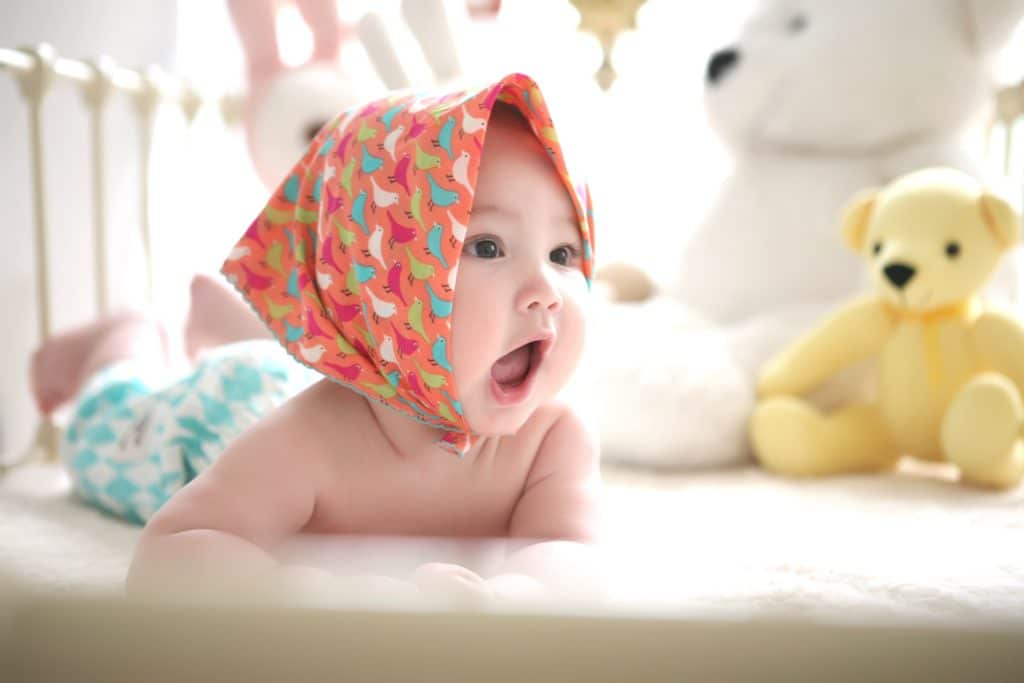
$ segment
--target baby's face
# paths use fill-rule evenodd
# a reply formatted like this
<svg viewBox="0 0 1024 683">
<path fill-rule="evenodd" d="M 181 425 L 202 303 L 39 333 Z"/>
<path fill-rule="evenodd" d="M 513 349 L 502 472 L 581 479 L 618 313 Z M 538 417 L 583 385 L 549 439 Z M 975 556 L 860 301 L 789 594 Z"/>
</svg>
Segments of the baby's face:
<svg viewBox="0 0 1024 683">
<path fill-rule="evenodd" d="M 496 111 L 489 125 L 470 221 L 458 271 L 453 310 L 452 363 L 465 417 L 473 431 L 490 436 L 517 432 L 532 413 L 565 385 L 581 357 L 585 330 L 584 303 L 588 290 L 582 268 L 582 242 L 574 206 L 550 159 L 524 123 L 508 112 Z"/>
</svg>

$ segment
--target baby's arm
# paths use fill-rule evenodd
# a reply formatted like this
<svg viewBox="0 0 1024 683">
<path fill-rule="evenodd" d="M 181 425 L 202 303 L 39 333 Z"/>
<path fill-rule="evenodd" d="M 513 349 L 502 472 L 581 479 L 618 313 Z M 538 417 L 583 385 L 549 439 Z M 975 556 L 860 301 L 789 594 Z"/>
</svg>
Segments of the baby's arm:
<svg viewBox="0 0 1024 683">
<path fill-rule="evenodd" d="M 758 385 L 758 393 L 762 398 L 781 395 L 801 395 L 817 387 L 835 373 L 850 365 L 879 351 L 887 340 L 895 325 L 894 319 L 881 299 L 870 297 L 854 301 L 836 311 L 773 358 L 761 370 Z"/>
<path fill-rule="evenodd" d="M 599 450 L 596 436 L 575 413 L 567 409 L 553 424 L 541 445 L 527 480 L 524 492 L 514 510 L 510 523 L 509 537 L 532 541 L 506 558 L 498 575 L 487 582 L 498 595 L 552 592 L 563 595 L 592 595 L 600 589 L 596 587 L 597 571 L 595 553 L 588 543 L 596 539 L 600 522 L 599 499 L 600 487 Z"/>
<path fill-rule="evenodd" d="M 315 430 L 303 429 L 301 394 L 239 436 L 208 470 L 176 494 L 150 521 L 140 537 L 126 582 L 129 593 L 155 592 L 187 595 L 243 585 L 262 586 L 266 580 L 278 578 L 278 565 L 268 550 L 304 527 L 312 515 L 318 495 L 315 482 L 324 480 L 310 434 Z"/>
</svg>

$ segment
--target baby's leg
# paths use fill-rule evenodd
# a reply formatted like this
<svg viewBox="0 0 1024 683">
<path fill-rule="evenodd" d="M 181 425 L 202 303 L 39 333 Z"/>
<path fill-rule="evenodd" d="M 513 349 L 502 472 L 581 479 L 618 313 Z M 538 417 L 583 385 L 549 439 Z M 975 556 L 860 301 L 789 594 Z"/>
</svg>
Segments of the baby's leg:
<svg viewBox="0 0 1024 683">
<path fill-rule="evenodd" d="M 240 296 L 226 285 L 209 276 L 196 275 L 190 284 L 190 306 L 184 334 L 186 352 L 190 360 L 194 360 L 206 349 L 245 340 L 271 338 L 270 333 L 258 316 Z"/>
<path fill-rule="evenodd" d="M 875 407 L 863 405 L 850 406 L 830 415 L 824 415 L 808 402 L 793 397 L 779 397 L 763 401 L 754 412 L 751 423 L 751 436 L 757 457 L 766 468 L 783 474 L 801 476 L 834 474 L 861 471 L 875 471 L 893 466 L 899 460 L 899 452 L 892 443 L 882 419 Z"/>
<path fill-rule="evenodd" d="M 959 466 L 964 481 L 987 487 L 1005 488 L 1017 485 L 1024 476 L 1024 443 L 1021 438 L 1024 427 L 1024 408 L 1018 388 L 1010 379 L 997 373 L 990 372 L 979 375 L 966 384 L 954 398 L 943 420 L 941 431 L 941 442 L 944 454 L 948 460 Z"/>
<path fill-rule="evenodd" d="M 162 367 L 166 365 L 168 357 L 167 334 L 162 325 L 146 314 L 136 311 L 128 311 L 103 317 L 93 322 L 47 340 L 32 355 L 30 373 L 31 391 L 42 414 L 49 414 L 76 396 L 86 381 L 100 370 L 119 362 L 132 359 Z"/>
</svg>

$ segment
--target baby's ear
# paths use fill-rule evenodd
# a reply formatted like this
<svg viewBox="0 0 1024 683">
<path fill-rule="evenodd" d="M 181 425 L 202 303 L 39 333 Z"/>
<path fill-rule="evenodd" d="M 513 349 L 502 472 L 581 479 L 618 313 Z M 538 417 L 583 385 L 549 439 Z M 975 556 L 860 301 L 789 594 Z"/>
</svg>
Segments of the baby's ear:
<svg viewBox="0 0 1024 683">
<path fill-rule="evenodd" d="M 1001 198 L 991 194 L 983 193 L 978 200 L 979 209 L 984 221 L 998 242 L 1005 248 L 1009 249 L 1016 245 L 1021 239 L 1021 222 L 1020 217 L 1010 204 Z"/>
<path fill-rule="evenodd" d="M 863 191 L 854 197 L 843 210 L 842 226 L 841 230 L 844 241 L 850 249 L 859 254 L 863 251 L 869 220 L 874 207 L 878 191 L 873 189 Z"/>
</svg>

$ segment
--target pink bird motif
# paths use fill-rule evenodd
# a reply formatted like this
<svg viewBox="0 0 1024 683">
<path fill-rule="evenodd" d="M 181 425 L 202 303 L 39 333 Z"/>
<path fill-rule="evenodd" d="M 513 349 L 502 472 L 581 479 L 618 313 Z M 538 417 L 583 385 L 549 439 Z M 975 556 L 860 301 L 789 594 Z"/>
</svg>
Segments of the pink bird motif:
<svg viewBox="0 0 1024 683">
<path fill-rule="evenodd" d="M 391 322 L 391 327 L 395 336 L 399 351 L 403 355 L 408 355 L 416 352 L 419 348 L 418 341 L 402 336 L 395 325 Z"/>
<path fill-rule="evenodd" d="M 389 181 L 398 184 L 403 187 L 407 195 L 410 194 L 408 179 L 408 172 L 410 164 L 410 156 L 407 152 L 397 163 L 395 166 L 393 175 L 389 175 Z"/>
<path fill-rule="evenodd" d="M 258 217 L 253 220 L 245 232 L 245 237 L 251 239 L 257 243 L 261 247 L 265 246 L 261 240 L 260 241 L 258 230 L 260 218 Z"/>
<path fill-rule="evenodd" d="M 306 307 L 304 311 L 304 318 L 306 326 L 306 338 L 320 337 L 324 337 L 328 336 L 318 324 L 311 308 Z"/>
<path fill-rule="evenodd" d="M 492 109 L 499 94 L 502 86 L 499 85 L 494 87 L 481 104 L 481 109 L 488 111 Z"/>
<path fill-rule="evenodd" d="M 331 192 L 329 186 L 326 190 L 327 199 L 326 210 L 326 217 L 330 217 L 343 206 L 343 198 L 335 195 Z"/>
<path fill-rule="evenodd" d="M 386 288 L 388 292 L 398 297 L 404 306 L 408 305 L 402 292 L 402 262 L 396 261 L 387 272 L 387 284 Z"/>
<path fill-rule="evenodd" d="M 361 367 L 357 364 L 352 364 L 347 366 L 343 366 L 329 361 L 324 361 L 323 365 L 333 370 L 352 383 L 357 380 L 361 373 Z"/>
<path fill-rule="evenodd" d="M 424 400 L 428 400 L 426 395 L 421 386 L 419 377 L 415 371 L 409 371 L 406 376 L 408 383 L 411 387 L 414 394 Z"/>
<path fill-rule="evenodd" d="M 405 138 L 405 140 L 416 138 L 426 130 L 427 125 L 425 121 L 421 121 L 418 117 L 414 117 L 409 133 Z"/>
<path fill-rule="evenodd" d="M 337 157 L 338 157 L 339 161 L 344 162 L 344 155 L 350 141 L 353 136 L 353 132 L 349 131 L 340 141 L 337 148 L 335 152 Z"/>
<path fill-rule="evenodd" d="M 329 295 L 326 296 L 329 301 L 337 319 L 342 322 L 349 322 L 361 313 L 361 308 L 359 304 L 343 305 L 338 303 Z"/>
<path fill-rule="evenodd" d="M 388 212 L 388 217 L 390 224 L 392 236 L 389 241 L 390 245 L 393 247 L 395 243 L 403 244 L 408 242 L 415 238 L 416 234 L 415 228 L 408 227 L 401 224 L 394 219 L 390 212 Z"/>
<path fill-rule="evenodd" d="M 332 247 L 332 241 L 334 237 L 333 233 L 329 233 L 323 241 L 321 251 L 321 262 L 329 265 L 337 271 L 341 273 L 341 270 L 334 259 Z"/>
<path fill-rule="evenodd" d="M 273 284 L 273 278 L 259 275 L 250 270 L 244 263 L 240 265 L 246 276 L 246 288 L 251 290 L 262 291 L 267 289 Z"/>
<path fill-rule="evenodd" d="M 376 102 L 371 102 L 362 108 L 356 116 L 355 118 L 365 118 L 370 117 L 377 113 L 381 109 L 381 105 Z"/>
</svg>

